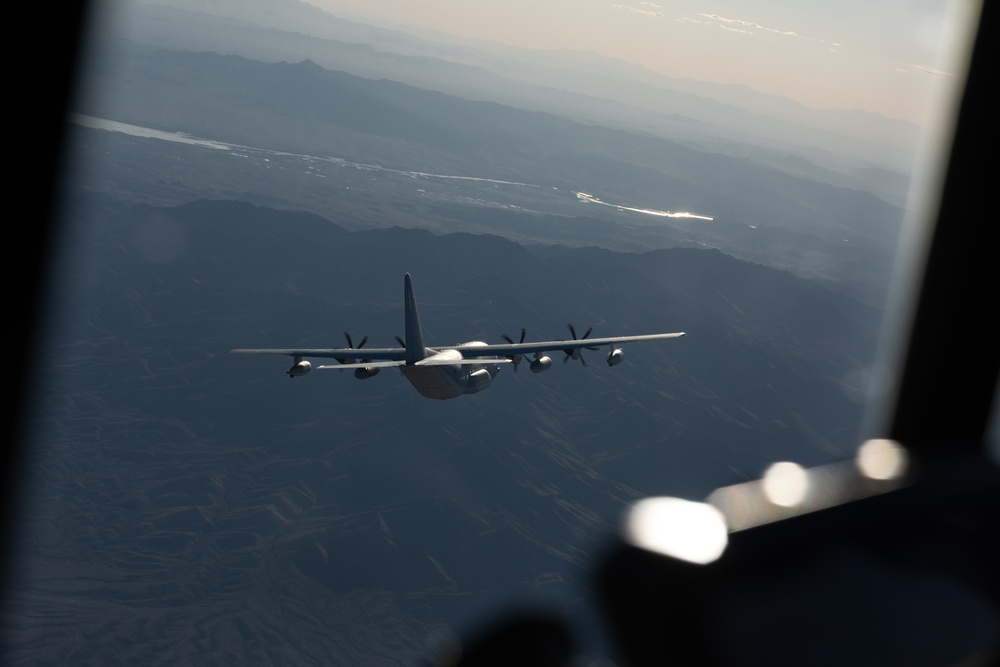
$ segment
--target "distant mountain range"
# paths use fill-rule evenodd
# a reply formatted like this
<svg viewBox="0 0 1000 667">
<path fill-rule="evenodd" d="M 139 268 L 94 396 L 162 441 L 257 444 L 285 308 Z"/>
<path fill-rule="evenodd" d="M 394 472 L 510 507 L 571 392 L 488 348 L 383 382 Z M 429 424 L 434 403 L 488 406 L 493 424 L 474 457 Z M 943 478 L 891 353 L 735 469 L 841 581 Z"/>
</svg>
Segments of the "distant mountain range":
<svg viewBox="0 0 1000 667">
<path fill-rule="evenodd" d="M 662 139 L 570 121 L 555 115 L 524 111 L 488 102 L 474 102 L 385 80 L 376 81 L 321 68 L 313 62 L 269 64 L 210 53 L 160 52 L 135 47 L 106 54 L 92 79 L 92 95 L 80 97 L 78 112 L 242 145 L 321 158 L 330 156 L 397 169 L 531 183 L 537 188 L 514 201 L 522 209 L 581 216 L 573 191 L 591 193 L 608 202 L 640 209 L 699 212 L 716 220 L 707 226 L 637 214 L 613 225 L 616 234 L 580 238 L 576 243 L 615 246 L 609 239 L 627 233 L 650 248 L 697 242 L 739 256 L 838 283 L 878 304 L 887 285 L 903 217 L 902 210 L 870 194 L 816 180 L 817 173 L 799 177 L 749 159 L 698 150 Z M 321 202 L 330 195 L 313 181 L 314 195 L 302 194 L 290 204 L 330 216 L 335 208 Z M 507 214 L 488 210 L 470 211 L 468 201 L 444 218 L 490 220 Z M 394 215 L 401 220 L 411 217 L 412 197 L 406 197 Z M 267 192 L 273 175 L 253 180 L 257 192 Z M 564 193 L 559 204 L 537 199 L 556 190 Z M 507 235 L 506 222 L 498 219 L 487 231 Z M 381 193 L 371 193 L 382 208 L 394 200 Z M 615 219 L 614 206 L 600 216 Z M 306 201 L 319 195 L 321 201 L 312 207 Z M 212 181 L 224 176 L 216 169 Z"/>
<path fill-rule="evenodd" d="M 790 152 L 850 173 L 845 157 L 907 173 L 912 163 L 920 129 L 911 124 L 860 111 L 812 110 L 790 100 L 739 86 L 672 78 L 652 72 L 640 66 L 586 52 L 529 50 L 461 39 L 447 34 L 389 29 L 337 16 L 298 0 L 270 0 L 264 4 L 224 0 L 206 3 L 189 0 L 149 0 L 135 4 L 129 22 L 136 39 L 161 48 L 232 53 L 267 62 L 313 60 L 328 69 L 342 70 L 371 79 L 388 79 L 469 99 L 497 102 L 522 109 L 550 112 L 592 124 L 608 125 L 726 152 L 726 142 L 755 146 L 775 151 L 776 159 Z M 759 149 L 757 157 L 763 159 L 767 153 Z"/>
</svg>

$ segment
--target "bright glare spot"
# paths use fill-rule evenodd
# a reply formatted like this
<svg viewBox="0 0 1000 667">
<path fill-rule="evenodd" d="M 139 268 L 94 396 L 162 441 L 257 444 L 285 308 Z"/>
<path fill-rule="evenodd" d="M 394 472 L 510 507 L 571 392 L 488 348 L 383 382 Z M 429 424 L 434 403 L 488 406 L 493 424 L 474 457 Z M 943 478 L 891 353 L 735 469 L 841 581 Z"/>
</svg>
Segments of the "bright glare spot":
<svg viewBox="0 0 1000 667">
<path fill-rule="evenodd" d="M 582 202 L 596 204 L 613 207 L 620 211 L 631 211 L 659 217 L 676 218 L 686 218 L 711 221 L 715 219 L 710 216 L 706 216 L 690 212 L 677 212 L 638 208 L 626 206 L 622 204 L 613 204 L 605 202 L 587 193 L 579 192 L 575 192 L 577 199 Z"/>
<path fill-rule="evenodd" d="M 907 454 L 905 449 L 896 441 L 885 439 L 872 439 L 864 443 L 859 449 L 857 457 L 857 464 L 862 473 L 869 478 L 880 480 L 888 480 L 900 477 L 905 471 L 907 463 Z"/>
<path fill-rule="evenodd" d="M 698 564 L 706 564 L 720 558 L 728 542 L 727 530 L 724 517 L 716 508 L 708 504 L 689 501 L 676 498 L 661 497 L 645 499 L 636 503 L 631 509 L 626 521 L 626 536 L 636 546 Z"/>
<path fill-rule="evenodd" d="M 797 464 L 790 462 L 779 462 L 772 465 L 765 471 L 762 481 L 764 493 L 771 502 L 777 505 L 785 507 L 793 507 L 803 502 L 809 487 L 809 480 L 807 471 Z"/>
</svg>

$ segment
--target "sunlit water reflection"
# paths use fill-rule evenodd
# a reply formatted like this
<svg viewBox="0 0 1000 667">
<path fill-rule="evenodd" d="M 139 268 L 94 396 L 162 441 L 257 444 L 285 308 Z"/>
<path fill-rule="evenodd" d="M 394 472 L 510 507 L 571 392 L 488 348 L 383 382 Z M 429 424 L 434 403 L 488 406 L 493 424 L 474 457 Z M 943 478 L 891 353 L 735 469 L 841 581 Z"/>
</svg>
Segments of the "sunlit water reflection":
<svg viewBox="0 0 1000 667">
<path fill-rule="evenodd" d="M 285 152 L 224 142 L 192 136 L 182 132 L 171 132 L 80 114 L 72 114 L 69 121 L 83 127 L 121 133 L 142 138 L 154 139 L 219 150 L 226 150 L 235 155 L 245 157 L 250 153 L 315 162 L 324 162 L 347 168 L 405 176 L 410 178 L 483 183 L 498 186 L 540 188 L 546 187 L 536 184 L 474 176 L 435 173 L 415 170 L 396 169 L 377 164 L 356 162 L 333 156 L 318 156 Z M 605 202 L 591 194 L 573 191 L 577 201 L 586 204 L 595 204 L 656 217 L 692 219 L 712 221 L 713 217 L 690 212 L 678 212 L 658 210 Z M 470 199 L 470 203 L 491 204 L 506 207 L 511 205 Z"/>
<path fill-rule="evenodd" d="M 675 212 L 632 207 L 622 204 L 616 204 L 605 202 L 587 193 L 579 192 L 575 192 L 576 198 L 582 202 L 612 207 L 621 210 L 630 211 L 659 217 L 676 218 L 685 218 L 705 220 L 710 221 L 715 218 L 690 212 Z"/>
</svg>

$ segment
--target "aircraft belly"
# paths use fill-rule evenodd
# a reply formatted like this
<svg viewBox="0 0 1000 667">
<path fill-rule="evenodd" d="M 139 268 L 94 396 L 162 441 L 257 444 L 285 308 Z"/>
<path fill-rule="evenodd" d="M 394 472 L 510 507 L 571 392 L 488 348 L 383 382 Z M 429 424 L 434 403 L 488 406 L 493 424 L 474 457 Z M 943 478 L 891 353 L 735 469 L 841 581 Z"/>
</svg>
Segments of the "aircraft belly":
<svg viewBox="0 0 1000 667">
<path fill-rule="evenodd" d="M 429 367 L 401 366 L 401 371 L 419 393 L 426 397 L 444 400 L 457 397 L 466 392 L 452 379 L 447 371 L 448 367 L 439 366 Z"/>
<path fill-rule="evenodd" d="M 476 393 L 489 387 L 493 378 L 500 369 L 496 366 L 443 366 L 401 366 L 400 370 L 422 396 L 444 400 L 457 397 L 461 395 Z"/>
</svg>

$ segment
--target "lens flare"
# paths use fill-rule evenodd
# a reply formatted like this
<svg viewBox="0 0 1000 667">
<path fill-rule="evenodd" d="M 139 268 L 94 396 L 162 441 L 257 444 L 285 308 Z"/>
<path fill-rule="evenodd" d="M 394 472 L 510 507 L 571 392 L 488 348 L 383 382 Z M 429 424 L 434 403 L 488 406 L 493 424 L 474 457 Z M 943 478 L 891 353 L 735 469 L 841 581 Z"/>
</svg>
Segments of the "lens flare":
<svg viewBox="0 0 1000 667">
<path fill-rule="evenodd" d="M 709 504 L 666 497 L 644 499 L 638 502 L 630 509 L 626 522 L 626 536 L 632 544 L 645 549 L 697 564 L 707 564 L 719 558 L 728 544 L 727 528 L 723 514 Z"/>
<path fill-rule="evenodd" d="M 907 466 L 907 452 L 897 441 L 886 439 L 873 439 L 865 442 L 859 449 L 856 461 L 858 468 L 866 477 L 877 480 L 892 480 L 900 477 L 905 473 Z"/>
<path fill-rule="evenodd" d="M 808 472 L 800 466 L 792 462 L 779 462 L 772 465 L 765 471 L 762 481 L 764 493 L 771 502 L 782 507 L 794 507 L 802 503 L 808 493 L 810 484 Z"/>
</svg>

